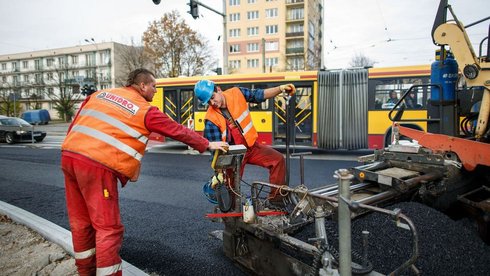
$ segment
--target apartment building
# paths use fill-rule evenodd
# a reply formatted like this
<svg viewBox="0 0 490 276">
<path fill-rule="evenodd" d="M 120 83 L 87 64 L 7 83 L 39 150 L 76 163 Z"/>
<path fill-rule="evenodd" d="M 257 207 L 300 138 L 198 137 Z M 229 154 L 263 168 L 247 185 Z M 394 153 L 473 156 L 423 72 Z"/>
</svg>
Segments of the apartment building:
<svg viewBox="0 0 490 276">
<path fill-rule="evenodd" d="M 91 43 L 70 47 L 21 53 L 0 55 L 0 104 L 10 104 L 15 106 L 15 116 L 19 116 L 22 111 L 33 109 L 48 109 L 52 118 L 57 119 L 58 115 L 54 107 L 54 100 L 69 96 L 79 102 L 83 101 L 86 96 L 82 93 L 84 88 L 101 89 L 113 87 L 127 76 L 127 72 L 123 71 L 120 56 L 129 46 L 113 42 L 106 42 L 102 43 Z"/>
<path fill-rule="evenodd" d="M 323 64 L 322 46 L 323 12 L 323 0 L 226 0 L 228 59 L 228 73 L 232 74 L 241 73 L 252 73 L 309 70 L 320 69 Z"/>
</svg>

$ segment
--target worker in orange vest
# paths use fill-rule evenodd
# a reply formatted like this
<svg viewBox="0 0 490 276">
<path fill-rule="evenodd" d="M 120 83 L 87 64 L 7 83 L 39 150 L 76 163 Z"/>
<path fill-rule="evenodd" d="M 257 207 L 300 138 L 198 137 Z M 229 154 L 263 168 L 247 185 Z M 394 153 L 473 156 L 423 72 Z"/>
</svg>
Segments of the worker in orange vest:
<svg viewBox="0 0 490 276">
<path fill-rule="evenodd" d="M 185 143 L 200 152 L 211 150 L 225 150 L 226 142 L 210 142 L 198 134 L 177 123 L 150 104 L 156 91 L 154 74 L 146 69 L 136 69 L 130 73 L 125 87 L 98 91 L 87 97 L 69 128 L 67 135 L 62 145 L 62 153 L 61 164 L 65 179 L 66 201 L 73 243 L 75 261 L 80 275 L 122 275 L 121 259 L 119 253 L 122 243 L 123 233 L 118 200 L 118 179 L 123 188 L 128 180 L 137 181 L 141 163 L 151 131 Z"/>
<path fill-rule="evenodd" d="M 243 175 L 245 164 L 251 164 L 260 166 L 269 169 L 269 182 L 278 185 L 286 185 L 285 174 L 285 161 L 283 155 L 269 146 L 261 144 L 257 142 L 258 133 L 253 125 L 252 120 L 248 106 L 248 102 L 257 103 L 263 102 L 267 99 L 273 98 L 282 93 L 285 96 L 292 96 L 296 90 L 294 84 L 287 84 L 271 88 L 263 89 L 251 89 L 240 87 L 234 87 L 224 91 L 212 81 L 208 80 L 200 80 L 195 85 L 194 92 L 199 101 L 204 104 L 209 104 L 205 117 L 205 123 L 204 136 L 210 141 L 224 141 L 230 144 L 243 144 L 248 148 L 242 162 L 241 173 Z M 281 204 L 283 200 L 277 189 L 271 189 L 268 196 L 269 202 L 273 203 Z"/>
</svg>

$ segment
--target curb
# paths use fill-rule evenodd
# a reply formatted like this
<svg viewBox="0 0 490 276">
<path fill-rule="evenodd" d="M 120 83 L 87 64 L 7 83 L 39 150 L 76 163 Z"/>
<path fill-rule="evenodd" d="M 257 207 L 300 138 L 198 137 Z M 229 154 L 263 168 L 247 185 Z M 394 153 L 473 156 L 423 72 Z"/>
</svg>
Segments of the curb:
<svg viewBox="0 0 490 276">
<path fill-rule="evenodd" d="M 10 204 L 0 201 L 0 212 L 8 216 L 13 220 L 28 227 L 37 232 L 48 240 L 59 245 L 72 256 L 74 255 L 73 249 L 71 232 L 45 219 Z M 148 274 L 123 260 L 122 265 L 123 275 L 148 276 Z"/>
</svg>

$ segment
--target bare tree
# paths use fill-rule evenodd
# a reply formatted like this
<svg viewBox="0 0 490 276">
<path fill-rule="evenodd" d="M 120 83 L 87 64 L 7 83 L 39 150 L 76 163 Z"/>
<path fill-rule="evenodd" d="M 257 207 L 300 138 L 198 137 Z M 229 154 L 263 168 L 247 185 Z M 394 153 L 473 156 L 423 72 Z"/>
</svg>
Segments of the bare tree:
<svg viewBox="0 0 490 276">
<path fill-rule="evenodd" d="M 65 65 L 61 65 L 53 71 L 53 76 L 54 84 L 58 89 L 59 93 L 46 93 L 48 98 L 50 98 L 53 103 L 53 108 L 57 111 L 60 118 L 66 122 L 72 121 L 71 120 L 74 115 L 75 111 L 74 105 L 80 100 L 82 96 L 80 92 L 80 84 L 74 80 L 66 78 L 70 68 Z"/>
<path fill-rule="evenodd" d="M 173 11 L 170 13 L 165 13 L 159 21 L 153 21 L 143 35 L 143 41 L 145 48 L 153 60 L 157 77 L 176 77 L 182 75 L 193 75 L 202 74 L 218 61 L 212 61 L 212 56 L 208 46 L 208 41 L 201 36 L 189 27 L 181 17 L 177 11 Z"/>
<path fill-rule="evenodd" d="M 349 63 L 351 67 L 371 67 L 377 62 L 369 58 L 362 53 L 356 53 Z"/>
<path fill-rule="evenodd" d="M 20 99 L 20 93 L 16 93 L 15 89 L 11 83 L 0 81 L 0 114 L 8 116 L 17 116 L 21 111 L 21 105 L 19 101 L 15 99 Z"/>
<path fill-rule="evenodd" d="M 126 83 L 126 76 L 132 71 L 138 68 L 146 68 L 153 71 L 154 69 L 154 62 L 151 56 L 145 47 L 141 45 L 137 45 L 132 38 L 130 46 L 124 45 L 119 46 L 119 53 L 117 57 L 121 65 L 121 74 L 115 80 L 116 86 L 124 86 Z"/>
</svg>

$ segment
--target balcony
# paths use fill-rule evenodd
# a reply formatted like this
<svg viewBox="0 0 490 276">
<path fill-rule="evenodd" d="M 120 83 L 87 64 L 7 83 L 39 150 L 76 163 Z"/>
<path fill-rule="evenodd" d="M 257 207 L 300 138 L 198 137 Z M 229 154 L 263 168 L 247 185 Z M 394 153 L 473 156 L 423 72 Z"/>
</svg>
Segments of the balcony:
<svg viewBox="0 0 490 276">
<path fill-rule="evenodd" d="M 304 16 L 287 16 L 286 21 L 287 23 L 298 22 L 303 22 L 304 20 Z"/>
<path fill-rule="evenodd" d="M 304 0 L 287 0 L 286 3 L 287 6 L 301 5 L 304 4 Z"/>
<path fill-rule="evenodd" d="M 304 32 L 302 31 L 300 32 L 287 32 L 286 35 L 287 38 L 294 37 L 302 37 L 304 36 Z"/>
<path fill-rule="evenodd" d="M 304 47 L 297 47 L 293 48 L 286 48 L 286 54 L 288 55 L 292 54 L 290 55 L 304 54 Z"/>
</svg>

